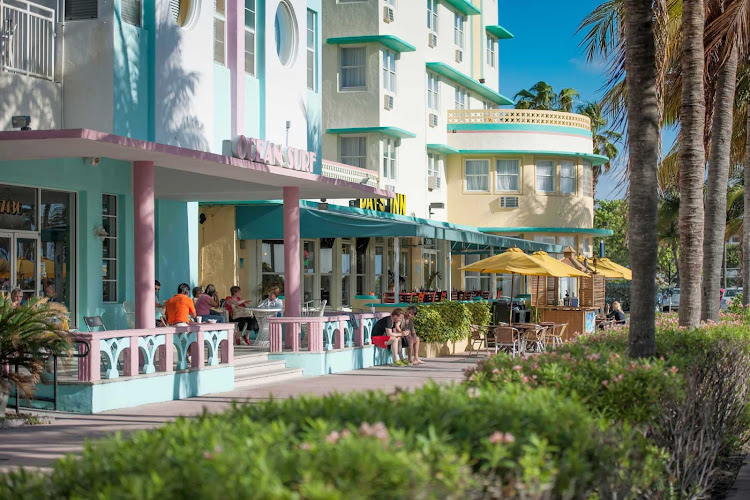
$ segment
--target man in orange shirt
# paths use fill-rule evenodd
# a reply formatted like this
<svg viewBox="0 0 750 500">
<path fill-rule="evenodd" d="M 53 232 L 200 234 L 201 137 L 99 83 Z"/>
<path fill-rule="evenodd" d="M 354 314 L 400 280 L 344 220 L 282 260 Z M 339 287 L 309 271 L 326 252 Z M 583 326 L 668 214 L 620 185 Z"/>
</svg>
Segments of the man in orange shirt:
<svg viewBox="0 0 750 500">
<path fill-rule="evenodd" d="M 165 305 L 168 324 L 172 326 L 186 326 L 196 314 L 193 300 L 189 297 L 190 291 L 189 284 L 183 283 L 179 285 L 177 294 L 167 301 Z"/>
</svg>

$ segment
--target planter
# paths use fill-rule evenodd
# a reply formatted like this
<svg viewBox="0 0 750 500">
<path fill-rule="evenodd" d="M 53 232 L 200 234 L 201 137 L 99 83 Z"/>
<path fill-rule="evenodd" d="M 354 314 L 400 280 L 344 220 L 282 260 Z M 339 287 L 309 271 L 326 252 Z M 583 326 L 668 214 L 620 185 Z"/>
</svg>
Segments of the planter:
<svg viewBox="0 0 750 500">
<path fill-rule="evenodd" d="M 430 343 L 420 342 L 419 356 L 425 358 L 444 357 L 462 353 L 468 352 L 470 345 L 470 340 L 464 339 L 465 340 L 442 342 L 444 343 Z"/>
<path fill-rule="evenodd" d="M 7 405 L 9 398 L 9 393 L 1 392 L 0 393 L 0 416 L 4 416 Z"/>
</svg>

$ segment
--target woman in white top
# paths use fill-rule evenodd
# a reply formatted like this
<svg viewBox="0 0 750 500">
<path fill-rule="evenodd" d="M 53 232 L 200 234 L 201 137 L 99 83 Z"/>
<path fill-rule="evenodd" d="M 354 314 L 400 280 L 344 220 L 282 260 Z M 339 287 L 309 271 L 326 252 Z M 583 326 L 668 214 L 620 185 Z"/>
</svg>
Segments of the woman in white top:
<svg viewBox="0 0 750 500">
<path fill-rule="evenodd" d="M 259 303 L 258 307 L 262 308 L 279 309 L 283 309 L 283 301 L 278 298 L 280 291 L 279 287 L 272 287 L 269 291 L 268 297 Z"/>
</svg>

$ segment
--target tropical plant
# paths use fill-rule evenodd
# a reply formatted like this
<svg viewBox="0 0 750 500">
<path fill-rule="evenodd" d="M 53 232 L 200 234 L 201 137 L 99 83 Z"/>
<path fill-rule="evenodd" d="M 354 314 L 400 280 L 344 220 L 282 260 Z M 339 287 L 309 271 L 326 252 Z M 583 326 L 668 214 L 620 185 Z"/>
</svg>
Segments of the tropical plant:
<svg viewBox="0 0 750 500">
<path fill-rule="evenodd" d="M 589 101 L 580 105 L 576 109 L 577 113 L 582 114 L 589 117 L 591 121 L 592 137 L 593 141 L 593 153 L 605 156 L 609 159 L 606 163 L 593 168 L 593 183 L 595 192 L 600 175 L 609 172 L 611 165 L 611 160 L 615 158 L 619 152 L 617 145 L 622 139 L 622 134 L 613 130 L 605 129 L 608 121 L 602 114 L 602 107 L 599 103 Z"/>
<path fill-rule="evenodd" d="M 18 373 L 15 369 L 8 370 L 0 369 L 0 395 L 9 393 L 14 384 L 20 394 L 26 397 L 31 396 L 44 371 L 45 361 L 51 356 L 65 357 L 70 355 L 71 344 L 70 337 L 66 330 L 63 318 L 68 311 L 59 303 L 49 302 L 45 299 L 33 298 L 19 307 L 14 306 L 9 296 L 3 295 L 0 299 L 0 367 L 8 366 L 19 367 Z"/>
<path fill-rule="evenodd" d="M 436 279 L 438 283 L 442 279 L 442 275 L 440 271 L 432 271 L 428 276 L 426 282 L 426 288 L 429 289 L 433 289 L 433 285 L 434 285 L 436 281 Z"/>
<path fill-rule="evenodd" d="M 626 70 L 628 129 L 628 136 L 630 156 L 629 244 L 631 251 L 640 257 L 630 262 L 633 273 L 629 343 L 631 357 L 648 357 L 653 355 L 655 350 L 655 312 L 654 303 L 658 248 L 657 235 L 657 212 L 658 198 L 656 173 L 659 156 L 659 119 L 657 85 L 656 43 L 654 33 L 654 6 L 652 0 L 625 0 L 624 11 L 626 44 L 624 65 Z"/>
<path fill-rule="evenodd" d="M 573 88 L 565 88 L 561 90 L 559 94 L 555 92 L 552 86 L 543 81 L 539 81 L 529 89 L 523 89 L 515 95 L 517 109 L 550 110 L 568 112 L 572 112 L 574 103 L 579 97 L 579 93 Z"/>
</svg>

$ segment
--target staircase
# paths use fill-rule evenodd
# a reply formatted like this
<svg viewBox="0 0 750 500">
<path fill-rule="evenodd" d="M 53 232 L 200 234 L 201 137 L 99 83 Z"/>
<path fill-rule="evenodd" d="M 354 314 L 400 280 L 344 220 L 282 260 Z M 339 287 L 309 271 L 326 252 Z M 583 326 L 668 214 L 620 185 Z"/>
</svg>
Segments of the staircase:
<svg viewBox="0 0 750 500">
<path fill-rule="evenodd" d="M 280 360 L 269 360 L 269 353 L 264 351 L 245 346 L 235 346 L 234 357 L 235 378 L 234 389 L 238 389 L 268 385 L 300 378 L 303 376 L 303 369 L 286 368 L 286 361 Z"/>
</svg>

